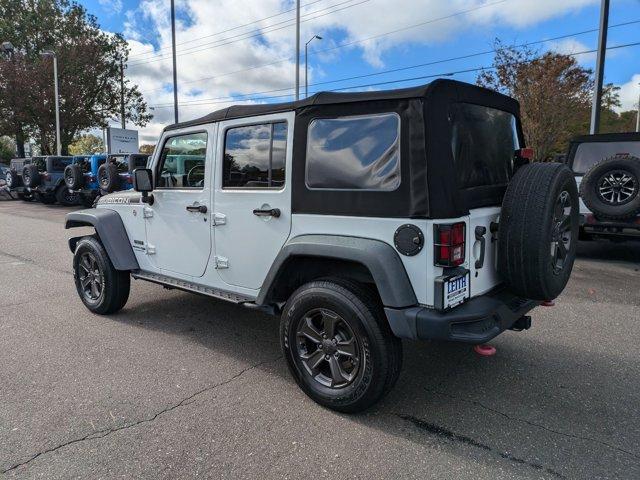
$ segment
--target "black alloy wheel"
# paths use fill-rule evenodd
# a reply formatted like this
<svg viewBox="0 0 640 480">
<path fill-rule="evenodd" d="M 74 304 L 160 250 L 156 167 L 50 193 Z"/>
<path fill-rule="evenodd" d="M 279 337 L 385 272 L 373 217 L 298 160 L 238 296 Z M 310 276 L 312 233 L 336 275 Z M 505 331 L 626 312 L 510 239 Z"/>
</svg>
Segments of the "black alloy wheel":
<svg viewBox="0 0 640 480">
<path fill-rule="evenodd" d="M 638 180 L 634 174 L 628 171 L 622 170 L 614 170 L 608 172 L 601 176 L 597 183 L 597 189 L 598 197 L 604 202 L 614 206 L 623 205 L 634 199 L 638 194 Z"/>
<path fill-rule="evenodd" d="M 306 372 L 317 382 L 325 387 L 336 388 L 342 388 L 352 383 L 359 371 L 361 360 L 360 348 L 358 340 L 348 322 L 334 311 L 323 308 L 318 308 L 309 311 L 298 321 L 296 351 L 298 360 Z"/>
<path fill-rule="evenodd" d="M 570 195 L 565 189 L 558 196 L 554 210 L 551 237 L 551 260 L 554 273 L 560 273 L 564 267 L 571 247 L 572 237 L 572 209 Z"/>
<path fill-rule="evenodd" d="M 88 300 L 92 302 L 97 302 L 104 291 L 104 273 L 103 273 L 95 255 L 91 251 L 86 251 L 80 257 L 78 267 L 78 276 L 83 295 Z"/>
</svg>

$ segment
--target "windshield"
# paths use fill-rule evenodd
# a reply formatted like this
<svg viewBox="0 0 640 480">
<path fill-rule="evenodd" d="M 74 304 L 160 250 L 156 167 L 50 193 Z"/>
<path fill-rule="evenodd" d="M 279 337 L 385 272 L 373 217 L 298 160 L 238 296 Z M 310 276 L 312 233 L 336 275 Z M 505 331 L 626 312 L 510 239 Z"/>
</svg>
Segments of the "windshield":
<svg viewBox="0 0 640 480">
<path fill-rule="evenodd" d="M 520 148 L 517 131 L 515 116 L 507 112 L 486 106 L 464 103 L 452 104 L 450 118 L 452 130 L 452 149 L 458 180 L 459 187 L 464 189 L 476 187 L 499 185 L 507 185 L 513 173 L 513 164 L 516 150 Z"/>
<path fill-rule="evenodd" d="M 583 175 L 596 163 L 604 159 L 617 155 L 626 156 L 630 155 L 640 157 L 640 142 L 636 141 L 631 141 L 627 142 L 601 142 L 583 143 L 578 146 L 572 162 L 572 168 L 576 175 Z"/>
<path fill-rule="evenodd" d="M 110 156 L 109 161 L 115 164 L 118 173 L 129 173 L 128 156 Z"/>
</svg>

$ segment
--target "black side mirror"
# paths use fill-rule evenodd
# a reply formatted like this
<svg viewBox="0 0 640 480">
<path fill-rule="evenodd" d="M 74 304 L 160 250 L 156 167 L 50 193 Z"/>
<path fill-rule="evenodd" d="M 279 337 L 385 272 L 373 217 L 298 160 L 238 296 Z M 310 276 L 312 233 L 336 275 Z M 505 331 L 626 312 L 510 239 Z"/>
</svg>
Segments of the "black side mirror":
<svg viewBox="0 0 640 480">
<path fill-rule="evenodd" d="M 143 168 L 138 168 L 133 171 L 133 182 L 134 190 L 142 193 L 142 199 L 141 199 L 143 203 L 153 204 L 153 195 L 148 195 L 153 189 L 153 175 L 151 169 Z"/>
</svg>

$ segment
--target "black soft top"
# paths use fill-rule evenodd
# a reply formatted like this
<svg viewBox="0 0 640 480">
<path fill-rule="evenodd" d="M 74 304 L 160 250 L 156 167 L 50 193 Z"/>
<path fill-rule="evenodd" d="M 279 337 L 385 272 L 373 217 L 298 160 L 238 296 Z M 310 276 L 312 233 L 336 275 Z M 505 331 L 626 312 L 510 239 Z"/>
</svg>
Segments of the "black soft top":
<svg viewBox="0 0 640 480">
<path fill-rule="evenodd" d="M 452 152 L 450 114 L 451 105 L 460 102 L 486 106 L 513 114 L 516 119 L 520 146 L 525 144 L 519 120 L 519 104 L 515 99 L 485 88 L 449 79 L 439 79 L 425 85 L 395 90 L 347 93 L 321 92 L 300 101 L 271 104 L 231 106 L 190 121 L 167 126 L 164 131 L 169 131 L 227 120 L 294 111 L 296 116 L 293 144 L 292 189 L 292 212 L 300 213 L 410 218 L 454 218 L 468 214 L 469 209 L 500 204 L 507 184 L 468 188 L 460 188 L 457 184 L 457 176 Z M 307 129 L 312 119 L 394 112 L 401 116 L 401 180 L 399 188 L 391 192 L 371 191 L 326 191 L 307 189 L 305 181 Z"/>
<path fill-rule="evenodd" d="M 510 112 L 519 111 L 518 103 L 512 98 L 488 89 L 449 79 L 439 79 L 427 84 L 400 89 L 359 92 L 319 92 L 307 98 L 297 101 L 278 103 L 243 105 L 236 105 L 218 110 L 199 118 L 167 126 L 164 131 L 217 122 L 224 120 L 279 113 L 289 111 L 296 111 L 310 106 L 333 105 L 348 103 L 373 102 L 385 100 L 399 100 L 429 97 L 429 93 L 450 91 L 452 94 L 461 88 L 467 89 L 470 87 L 485 95 L 500 99 L 506 106 L 502 109 Z"/>
</svg>

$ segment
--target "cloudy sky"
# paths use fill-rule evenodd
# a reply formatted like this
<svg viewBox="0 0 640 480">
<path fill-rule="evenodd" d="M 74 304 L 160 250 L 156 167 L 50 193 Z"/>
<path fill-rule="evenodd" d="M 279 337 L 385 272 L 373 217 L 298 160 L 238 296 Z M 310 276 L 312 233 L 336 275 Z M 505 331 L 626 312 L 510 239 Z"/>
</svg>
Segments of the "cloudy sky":
<svg viewBox="0 0 640 480">
<path fill-rule="evenodd" d="M 322 90 L 395 88 L 428 82 L 432 78 L 445 75 L 464 81 L 475 82 L 477 69 L 492 64 L 491 48 L 496 37 L 509 44 L 535 43 L 536 48 L 574 54 L 581 64 L 593 68 L 595 55 L 587 52 L 596 48 L 600 0 L 301 0 L 302 10 L 301 43 L 319 34 L 323 40 L 314 40 L 309 47 L 309 93 Z M 233 103 L 287 101 L 294 95 L 295 0 L 176 0 L 178 85 L 181 121 L 200 116 Z M 153 123 L 141 131 L 141 143 L 154 143 L 162 126 L 173 122 L 169 0 L 81 0 L 82 4 L 96 17 L 104 30 L 124 33 L 132 49 L 126 77 L 139 85 L 155 115 Z M 635 108 L 640 90 L 640 45 L 608 50 L 605 81 L 620 85 L 624 110 Z M 609 39 L 610 47 L 640 42 L 640 0 L 612 0 L 611 5 Z M 304 86 L 304 69 L 300 79 Z"/>
</svg>

